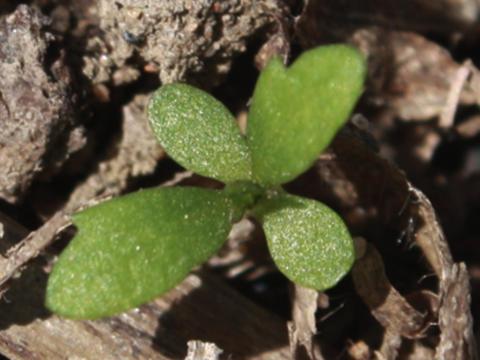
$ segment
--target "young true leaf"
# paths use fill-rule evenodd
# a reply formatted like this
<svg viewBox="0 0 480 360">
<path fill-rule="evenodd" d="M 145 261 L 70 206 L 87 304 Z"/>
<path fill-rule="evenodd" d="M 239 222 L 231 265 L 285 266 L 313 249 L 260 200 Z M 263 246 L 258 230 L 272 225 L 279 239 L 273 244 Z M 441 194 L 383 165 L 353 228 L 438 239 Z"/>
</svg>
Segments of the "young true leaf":
<svg viewBox="0 0 480 360">
<path fill-rule="evenodd" d="M 152 127 L 160 142 L 170 156 L 183 166 L 199 174 L 217 179 L 224 182 L 247 180 L 251 179 L 251 163 L 249 150 L 245 139 L 241 134 L 233 116 L 223 104 L 205 92 L 185 84 L 172 84 L 163 86 L 155 93 L 149 105 L 149 116 Z"/>
<path fill-rule="evenodd" d="M 347 119 L 362 91 L 365 72 L 365 66 L 363 58 L 357 51 L 350 47 L 341 45 L 329 45 L 305 52 L 287 70 L 279 59 L 273 59 L 262 72 L 257 82 L 248 119 L 247 138 L 252 154 L 253 175 L 256 181 L 265 185 L 277 185 L 291 180 L 307 169 L 323 149 L 327 147 L 337 131 Z"/>
<path fill-rule="evenodd" d="M 303 286 L 320 290 L 324 290 L 335 285 L 350 269 L 354 260 L 354 250 L 351 237 L 344 223 L 336 213 L 320 202 L 286 194 L 279 194 L 261 201 L 255 211 L 264 228 L 270 252 L 280 271 L 284 273 L 290 280 Z"/>
<path fill-rule="evenodd" d="M 112 200 L 86 210 L 74 216 L 73 221 L 80 231 L 60 257 L 48 281 L 46 305 L 49 309 L 63 316 L 74 318 L 95 318 L 112 315 L 137 306 L 148 301 L 178 284 L 192 268 L 206 261 L 224 242 L 231 227 L 234 213 L 238 212 L 231 199 L 220 191 L 195 188 L 160 188 L 142 191 Z"/>
</svg>

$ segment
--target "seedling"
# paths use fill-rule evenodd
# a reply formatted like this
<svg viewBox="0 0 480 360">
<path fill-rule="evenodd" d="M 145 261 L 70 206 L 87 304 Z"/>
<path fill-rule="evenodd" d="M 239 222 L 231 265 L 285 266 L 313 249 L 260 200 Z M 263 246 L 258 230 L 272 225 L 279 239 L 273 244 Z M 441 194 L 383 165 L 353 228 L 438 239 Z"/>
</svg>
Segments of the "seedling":
<svg viewBox="0 0 480 360">
<path fill-rule="evenodd" d="M 305 52 L 287 69 L 278 58 L 271 60 L 258 79 L 251 104 L 246 135 L 242 135 L 231 113 L 218 101 L 205 92 L 185 84 L 164 85 L 151 97 L 148 112 L 153 131 L 169 155 L 184 167 L 204 176 L 214 178 L 227 184 L 222 191 L 190 187 L 157 188 L 144 190 L 108 201 L 73 215 L 78 233 L 58 259 L 48 281 L 46 305 L 54 312 L 69 318 L 96 318 L 113 315 L 145 303 L 174 287 L 195 267 L 203 263 L 222 246 L 233 224 L 246 214 L 255 217 L 263 227 L 272 257 L 279 269 L 291 280 L 306 287 L 322 290 L 332 287 L 348 272 L 354 260 L 354 252 L 351 237 L 341 218 L 332 210 L 320 202 L 288 194 L 280 186 L 293 179 L 310 167 L 347 119 L 362 91 L 365 72 L 364 59 L 355 49 L 341 45 L 329 45 Z"/>
</svg>

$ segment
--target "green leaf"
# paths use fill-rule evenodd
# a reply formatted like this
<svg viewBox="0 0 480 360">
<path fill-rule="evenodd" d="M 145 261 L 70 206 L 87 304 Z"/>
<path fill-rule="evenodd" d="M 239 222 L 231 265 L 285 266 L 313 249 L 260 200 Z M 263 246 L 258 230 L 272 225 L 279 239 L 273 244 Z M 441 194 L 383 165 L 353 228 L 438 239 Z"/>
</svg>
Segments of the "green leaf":
<svg viewBox="0 0 480 360">
<path fill-rule="evenodd" d="M 263 200 L 254 211 L 263 225 L 271 255 L 279 269 L 283 273 L 292 281 L 306 287 L 323 290 L 333 287 L 350 269 L 354 260 L 354 251 L 352 239 L 342 219 L 332 210 L 320 202 L 282 193 Z"/>
<path fill-rule="evenodd" d="M 219 249 L 228 235 L 236 210 L 232 200 L 221 191 L 183 187 L 145 190 L 109 201 L 76 214 L 73 219 L 79 231 L 58 260 L 48 281 L 46 303 L 49 309 L 63 316 L 73 318 L 95 318 L 112 315 L 140 305 L 167 291 L 176 285 L 196 266 L 200 265 Z"/>
<path fill-rule="evenodd" d="M 365 63 L 363 57 L 353 48 L 342 45 L 331 45 L 317 48 L 303 53 L 290 68 L 286 69 L 278 58 L 273 59 L 262 72 L 257 82 L 248 119 L 247 138 L 252 154 L 253 176 L 258 183 L 266 185 L 278 185 L 293 179 L 310 167 L 321 151 L 327 147 L 338 130 L 346 121 L 362 91 L 365 74 Z"/>
<path fill-rule="evenodd" d="M 153 96 L 150 102 L 148 111 L 151 124 L 154 131 L 161 144 L 170 156 L 183 166 L 199 174 L 226 182 L 249 180 L 251 176 L 251 167 L 250 154 L 244 137 L 240 132 L 233 116 L 224 105 L 204 91 L 185 84 L 163 85 Z"/>
</svg>

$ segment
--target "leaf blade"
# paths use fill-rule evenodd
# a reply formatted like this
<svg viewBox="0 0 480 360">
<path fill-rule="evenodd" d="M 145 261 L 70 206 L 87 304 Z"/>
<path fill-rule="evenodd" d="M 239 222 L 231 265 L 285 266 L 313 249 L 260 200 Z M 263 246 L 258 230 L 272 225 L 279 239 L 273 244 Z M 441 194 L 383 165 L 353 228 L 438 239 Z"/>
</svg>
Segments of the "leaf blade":
<svg viewBox="0 0 480 360">
<path fill-rule="evenodd" d="M 285 68 L 279 59 L 273 59 L 262 72 L 256 85 L 249 114 L 247 132 L 247 141 L 252 153 L 252 161 L 253 175 L 257 182 L 266 185 L 278 185 L 294 179 L 311 165 L 321 151 L 327 147 L 335 134 L 347 119 L 362 91 L 365 74 L 365 62 L 362 56 L 351 47 L 342 45 L 329 45 L 310 50 L 302 54 L 289 68 Z"/>
<path fill-rule="evenodd" d="M 191 269 L 207 260 L 224 242 L 230 229 L 235 209 L 233 202 L 220 191 L 195 188 L 161 188 L 142 191 L 106 202 L 77 214 L 73 220 L 80 230 L 60 257 L 48 281 L 46 303 L 48 308 L 61 315 L 72 318 L 95 318 L 112 315 L 137 306 L 150 300 L 173 287 L 185 277 Z"/>
<path fill-rule="evenodd" d="M 353 242 L 347 228 L 340 217 L 332 210 L 325 205 L 316 201 L 282 193 L 261 201 L 254 211 L 263 226 L 272 258 L 281 272 L 291 280 L 300 285 L 318 290 L 325 290 L 335 285 L 349 270 L 353 264 L 355 256 Z"/>
<path fill-rule="evenodd" d="M 204 91 L 185 84 L 170 84 L 162 86 L 153 96 L 148 109 L 150 122 L 153 130 L 162 145 L 170 156 L 183 166 L 199 174 L 225 182 L 243 181 L 251 179 L 251 167 L 250 152 L 246 143 L 246 139 L 241 134 L 233 116 L 224 105 Z"/>
</svg>

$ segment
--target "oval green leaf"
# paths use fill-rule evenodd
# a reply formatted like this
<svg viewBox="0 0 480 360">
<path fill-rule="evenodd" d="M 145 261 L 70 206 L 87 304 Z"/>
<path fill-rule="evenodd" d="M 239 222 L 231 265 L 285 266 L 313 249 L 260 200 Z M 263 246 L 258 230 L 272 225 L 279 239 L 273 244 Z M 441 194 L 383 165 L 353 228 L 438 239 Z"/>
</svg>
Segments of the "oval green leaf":
<svg viewBox="0 0 480 360">
<path fill-rule="evenodd" d="M 328 45 L 304 52 L 287 70 L 278 58 L 274 58 L 261 73 L 256 85 L 248 118 L 247 139 L 252 155 L 253 176 L 258 183 L 266 185 L 278 185 L 293 179 L 310 167 L 321 151 L 327 147 L 340 127 L 344 124 L 362 92 L 366 66 L 362 56 L 356 49 L 343 45 Z"/>
<path fill-rule="evenodd" d="M 220 191 L 195 188 L 160 188 L 141 191 L 103 203 L 79 213 L 72 218 L 79 232 L 59 258 L 48 281 L 46 300 L 47 308 L 65 317 L 90 319 L 113 315 L 140 305 L 173 288 L 196 266 L 200 265 L 221 247 L 231 229 L 234 213 L 238 211 L 231 200 Z"/>
<path fill-rule="evenodd" d="M 327 289 L 335 285 L 350 269 L 354 261 L 354 249 L 352 240 L 347 228 L 342 220 L 335 212 L 325 205 L 316 201 L 286 194 L 280 194 L 261 201 L 255 211 L 256 215 L 262 223 L 272 257 L 281 272 L 292 281 L 305 287 L 321 290 Z"/>
<path fill-rule="evenodd" d="M 206 92 L 185 84 L 172 84 L 163 86 L 155 92 L 150 102 L 148 111 L 151 125 L 160 143 L 171 157 L 183 166 L 199 174 L 225 182 L 248 180 L 251 178 L 251 166 L 250 155 L 245 138 L 240 132 L 233 116 L 225 106 Z"/>
</svg>

